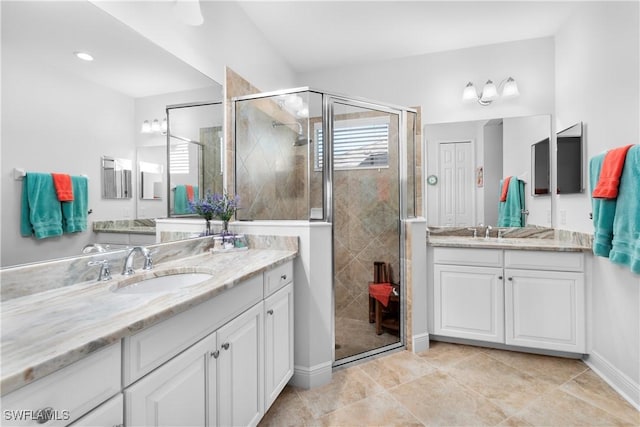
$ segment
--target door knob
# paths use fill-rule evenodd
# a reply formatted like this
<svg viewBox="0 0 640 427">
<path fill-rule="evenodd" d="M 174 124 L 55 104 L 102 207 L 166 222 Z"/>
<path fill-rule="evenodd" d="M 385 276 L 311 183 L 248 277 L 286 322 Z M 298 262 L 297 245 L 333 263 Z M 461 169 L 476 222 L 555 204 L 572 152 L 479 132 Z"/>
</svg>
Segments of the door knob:
<svg viewBox="0 0 640 427">
<path fill-rule="evenodd" d="M 230 346 L 230 345 L 227 341 L 227 343 L 222 344 L 221 348 L 225 349 L 223 350 L 228 350 Z"/>
<path fill-rule="evenodd" d="M 219 350 L 216 350 L 210 353 L 211 358 L 212 357 L 216 359 L 218 358 L 219 354 Z"/>
</svg>

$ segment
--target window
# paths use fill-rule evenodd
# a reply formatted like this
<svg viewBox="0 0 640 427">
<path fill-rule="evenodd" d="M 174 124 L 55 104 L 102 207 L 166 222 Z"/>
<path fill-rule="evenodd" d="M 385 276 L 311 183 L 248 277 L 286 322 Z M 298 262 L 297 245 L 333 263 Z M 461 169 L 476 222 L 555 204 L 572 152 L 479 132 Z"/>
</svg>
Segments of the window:
<svg viewBox="0 0 640 427">
<path fill-rule="evenodd" d="M 384 116 L 373 119 L 356 119 L 336 121 L 334 127 L 334 143 L 333 147 L 334 169 L 351 169 L 388 167 L 388 153 L 389 117 Z M 316 150 L 315 155 L 315 169 L 320 170 L 323 165 L 323 136 L 322 127 L 319 122 L 315 127 Z"/>
<path fill-rule="evenodd" d="M 169 166 L 171 174 L 189 174 L 189 147 L 187 142 L 181 142 L 171 145 L 170 152 Z"/>
</svg>

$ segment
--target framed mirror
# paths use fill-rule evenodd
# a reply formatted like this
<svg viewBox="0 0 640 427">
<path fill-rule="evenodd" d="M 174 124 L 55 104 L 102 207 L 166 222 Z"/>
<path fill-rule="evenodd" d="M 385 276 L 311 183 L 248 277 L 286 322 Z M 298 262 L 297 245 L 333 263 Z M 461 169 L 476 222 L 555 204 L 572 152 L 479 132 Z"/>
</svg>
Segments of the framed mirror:
<svg viewBox="0 0 640 427">
<path fill-rule="evenodd" d="M 531 196 L 539 196 L 550 195 L 550 144 L 549 137 L 531 145 L 531 171 L 532 175 Z"/>
<path fill-rule="evenodd" d="M 583 163 L 584 165 L 582 142 L 582 121 L 572 126 L 557 133 L 557 163 L 556 167 L 557 173 L 557 179 L 556 194 L 565 194 L 582 193 L 584 189 L 583 180 Z"/>
</svg>

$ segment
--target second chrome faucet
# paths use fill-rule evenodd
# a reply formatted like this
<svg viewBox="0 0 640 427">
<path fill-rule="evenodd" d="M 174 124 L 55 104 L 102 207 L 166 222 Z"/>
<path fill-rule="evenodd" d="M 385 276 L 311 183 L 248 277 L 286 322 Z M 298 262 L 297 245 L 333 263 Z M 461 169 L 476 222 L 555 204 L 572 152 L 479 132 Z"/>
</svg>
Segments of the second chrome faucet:
<svg viewBox="0 0 640 427">
<path fill-rule="evenodd" d="M 127 255 L 125 259 L 122 272 L 123 275 L 130 275 L 134 273 L 133 265 L 133 261 L 135 253 L 138 252 L 143 255 L 145 259 L 144 261 L 143 270 L 151 270 L 153 267 L 152 253 L 145 247 L 141 246 L 136 246 L 131 248 Z"/>
</svg>

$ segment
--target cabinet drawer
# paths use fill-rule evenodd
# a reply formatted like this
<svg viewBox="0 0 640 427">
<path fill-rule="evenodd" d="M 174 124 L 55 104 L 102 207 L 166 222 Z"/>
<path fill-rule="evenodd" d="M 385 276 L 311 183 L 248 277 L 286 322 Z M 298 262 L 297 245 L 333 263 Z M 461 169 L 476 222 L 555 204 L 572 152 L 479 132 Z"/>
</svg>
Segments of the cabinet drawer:
<svg viewBox="0 0 640 427">
<path fill-rule="evenodd" d="M 62 369 L 42 378 L 7 395 L 2 398 L 3 420 L 7 425 L 18 426 L 35 426 L 40 424 L 37 420 L 37 415 L 39 411 L 47 408 L 46 412 L 52 417 L 45 425 L 50 426 L 66 425 L 78 419 L 87 412 L 120 391 L 121 346 L 118 342 Z"/>
<path fill-rule="evenodd" d="M 532 269 L 562 271 L 571 271 L 582 272 L 584 268 L 584 254 L 580 252 L 535 251 L 505 250 L 505 268 Z"/>
<path fill-rule="evenodd" d="M 115 427 L 124 425 L 124 410 L 123 397 L 122 393 L 120 393 L 114 397 L 93 410 L 68 427 L 87 427 L 98 426 Z"/>
<path fill-rule="evenodd" d="M 145 375 L 241 313 L 263 299 L 263 275 L 257 275 L 209 300 L 171 318 L 124 339 L 123 358 L 123 379 L 125 386 L 130 384 Z"/>
<path fill-rule="evenodd" d="M 264 296 L 265 298 L 286 285 L 292 282 L 293 278 L 293 261 L 288 262 L 278 266 L 264 273 Z"/>
<path fill-rule="evenodd" d="M 502 267 L 503 258 L 501 249 L 496 249 L 443 248 L 438 247 L 433 249 L 434 263 L 439 264 L 467 265 L 472 266 L 497 267 Z"/>
</svg>

